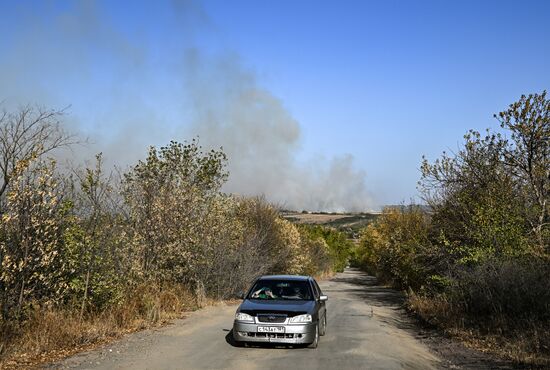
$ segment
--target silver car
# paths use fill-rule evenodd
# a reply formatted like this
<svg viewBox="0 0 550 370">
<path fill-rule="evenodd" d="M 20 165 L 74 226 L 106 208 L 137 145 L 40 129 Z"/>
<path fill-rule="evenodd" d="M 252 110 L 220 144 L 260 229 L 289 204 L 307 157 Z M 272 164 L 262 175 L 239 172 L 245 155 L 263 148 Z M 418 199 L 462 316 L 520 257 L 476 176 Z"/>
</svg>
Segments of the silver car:
<svg viewBox="0 0 550 370">
<path fill-rule="evenodd" d="M 311 348 L 316 348 L 319 341 L 319 336 L 325 335 L 327 326 L 326 307 L 327 296 L 323 294 L 317 282 L 311 276 L 283 275 L 268 275 L 256 279 L 247 293 L 242 295 L 243 301 L 237 310 L 233 327 L 233 338 L 238 345 L 248 342 L 269 342 L 287 344 L 306 344 Z"/>
</svg>

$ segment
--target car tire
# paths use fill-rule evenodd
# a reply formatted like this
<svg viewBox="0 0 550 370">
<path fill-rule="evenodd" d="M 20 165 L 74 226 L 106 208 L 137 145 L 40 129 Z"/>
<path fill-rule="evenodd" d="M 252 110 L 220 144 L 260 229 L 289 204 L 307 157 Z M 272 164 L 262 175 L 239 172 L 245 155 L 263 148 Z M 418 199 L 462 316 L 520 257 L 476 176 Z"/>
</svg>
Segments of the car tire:
<svg viewBox="0 0 550 370">
<path fill-rule="evenodd" d="M 319 337 L 319 324 L 317 324 L 315 328 L 315 337 L 313 342 L 308 345 L 308 348 L 314 349 L 318 347 Z"/>
<path fill-rule="evenodd" d="M 326 333 L 326 327 L 327 325 L 326 312 L 323 318 L 323 322 L 321 326 L 320 335 L 320 336 L 324 336 Z"/>
</svg>

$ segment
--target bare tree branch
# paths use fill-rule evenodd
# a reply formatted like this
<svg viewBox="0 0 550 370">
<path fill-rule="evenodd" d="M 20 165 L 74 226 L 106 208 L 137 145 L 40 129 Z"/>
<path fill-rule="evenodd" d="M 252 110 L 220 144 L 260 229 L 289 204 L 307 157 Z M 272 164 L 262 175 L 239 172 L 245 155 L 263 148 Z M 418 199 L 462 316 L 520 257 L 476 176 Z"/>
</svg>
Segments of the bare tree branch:
<svg viewBox="0 0 550 370">
<path fill-rule="evenodd" d="M 0 204 L 4 202 L 5 194 L 9 187 L 10 181 L 18 163 L 36 157 L 40 157 L 62 147 L 68 147 L 79 142 L 77 136 L 66 132 L 61 125 L 61 118 L 65 113 L 66 109 L 60 110 L 46 109 L 42 107 L 26 105 L 13 112 L 3 110 L 0 116 Z M 4 207 L 0 205 L 0 211 Z"/>
</svg>

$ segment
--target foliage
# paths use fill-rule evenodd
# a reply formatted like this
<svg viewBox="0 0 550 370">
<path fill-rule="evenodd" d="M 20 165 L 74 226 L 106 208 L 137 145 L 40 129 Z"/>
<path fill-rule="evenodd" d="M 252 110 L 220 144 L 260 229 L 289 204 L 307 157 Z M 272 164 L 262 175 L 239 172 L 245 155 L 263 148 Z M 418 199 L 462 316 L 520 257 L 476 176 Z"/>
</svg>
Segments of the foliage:
<svg viewBox="0 0 550 370">
<path fill-rule="evenodd" d="M 450 273 L 455 283 L 448 288 L 447 295 L 451 303 L 466 319 L 475 324 L 480 321 L 505 329 L 516 327 L 532 320 L 543 322 L 550 322 L 550 265 L 547 260 L 531 256 L 524 257 L 502 258 L 492 259 L 475 266 L 458 266 Z"/>
<path fill-rule="evenodd" d="M 1 265 L 0 278 L 0 301 L 3 320 L 21 316 L 26 302 L 46 297 L 46 303 L 53 304 L 59 301 L 69 286 L 63 274 L 65 266 L 63 236 L 63 229 L 69 221 L 67 215 L 70 208 L 70 202 L 64 199 L 63 183 L 55 174 L 55 161 L 40 161 L 36 160 L 20 161 L 15 171 L 11 189 L 7 197 L 7 206 L 2 216 L 0 248 Z"/>
<path fill-rule="evenodd" d="M 384 209 L 383 213 L 377 220 L 362 231 L 358 247 L 358 263 L 365 268 L 378 275 L 384 280 L 389 281 L 400 287 L 418 289 L 424 285 L 429 277 L 435 273 L 437 256 L 428 237 L 430 220 L 427 214 L 419 207 L 413 205 L 403 208 L 392 207 Z"/>
<path fill-rule="evenodd" d="M 245 289 L 257 275 L 275 273 L 324 274 L 331 271 L 336 262 L 342 264 L 346 251 L 340 235 L 320 230 L 310 234 L 281 217 L 278 210 L 262 198 L 239 197 L 222 193 L 221 187 L 227 178 L 225 154 L 220 150 L 202 151 L 197 139 L 187 143 L 170 142 L 166 147 L 151 147 L 146 157 L 120 176 L 104 170 L 102 154 L 98 154 L 90 167 L 60 170 L 54 161 L 45 157 L 45 152 L 37 152 L 19 161 L 10 175 L 1 215 L 0 236 L 0 340 L 10 348 L 0 346 L 0 354 L 14 350 L 14 343 L 23 343 L 35 325 L 37 335 L 46 335 L 41 330 L 55 330 L 70 338 L 81 338 L 84 334 L 59 328 L 51 318 L 58 315 L 61 323 L 71 322 L 86 331 L 90 322 L 105 320 L 110 329 L 134 327 L 134 321 L 158 322 L 163 312 L 174 313 L 178 308 L 203 305 L 207 300 L 228 298 Z M 35 324 L 42 315 L 46 320 L 43 325 Z M 52 347 L 38 339 L 44 349 Z"/>
<path fill-rule="evenodd" d="M 550 135 L 549 126 L 550 103 L 544 92 L 522 97 L 507 110 L 496 115 L 503 128 L 511 131 L 511 142 L 503 134 L 487 131 L 486 136 L 472 130 L 465 135 L 465 143 L 456 153 L 448 154 L 444 152 L 441 158 L 432 163 L 424 158 L 421 166 L 422 176 L 418 186 L 431 210 L 428 215 L 413 206 L 406 208 L 386 209 L 378 220 L 363 230 L 359 251 L 356 255 L 360 262 L 400 286 L 418 289 L 433 281 L 439 281 L 456 266 L 476 266 L 491 260 L 506 259 L 534 255 L 543 257 L 547 254 L 548 242 L 548 192 L 550 144 L 548 139 Z"/>
<path fill-rule="evenodd" d="M 202 258 L 206 257 L 211 239 L 209 226 L 212 217 L 217 217 L 210 210 L 221 211 L 217 202 L 217 193 L 226 176 L 224 171 L 225 155 L 221 152 L 212 151 L 208 153 L 203 153 L 195 140 L 188 144 L 172 142 L 159 150 L 151 146 L 146 161 L 139 161 L 137 165 L 124 175 L 122 187 L 125 202 L 129 210 L 131 220 L 135 225 L 131 233 L 140 246 L 137 252 L 140 263 L 140 269 L 138 273 L 142 273 L 144 278 L 159 278 L 177 281 L 199 279 L 204 262 Z"/>
<path fill-rule="evenodd" d="M 349 262 L 350 254 L 353 248 L 353 242 L 349 240 L 346 234 L 333 228 L 320 226 L 321 225 L 300 225 L 300 231 L 312 240 L 319 239 L 323 240 L 326 243 L 332 266 L 331 267 L 332 271 L 342 272 L 348 263 Z"/>
<path fill-rule="evenodd" d="M 523 206 L 512 176 L 504 162 L 504 150 L 508 144 L 501 135 L 488 133 L 484 138 L 478 132 L 470 131 L 465 137 L 465 145 L 456 155 L 450 156 L 444 153 L 441 159 L 431 165 L 425 158 L 422 164 L 422 178 L 420 185 L 424 198 L 433 209 L 433 228 L 438 237 L 446 242 L 447 252 L 456 260 L 462 263 L 477 262 L 494 255 L 512 255 L 525 252 L 528 246 L 525 220 L 522 216 Z"/>
<path fill-rule="evenodd" d="M 39 107 L 24 106 L 14 112 L 3 110 L 0 115 L 0 212 L 5 207 L 5 196 L 10 186 L 11 180 L 17 177 L 21 164 L 31 161 L 35 158 L 43 156 L 51 151 L 77 143 L 75 137 L 64 131 L 59 120 L 64 111 L 50 110 Z"/>
<path fill-rule="evenodd" d="M 510 105 L 508 109 L 494 116 L 501 122 L 501 127 L 511 132 L 511 143 L 504 149 L 504 161 L 516 182 L 524 207 L 524 217 L 529 224 L 536 240 L 539 254 L 549 253 L 550 242 L 548 201 L 550 192 L 550 100 L 546 98 L 548 92 L 544 91 L 540 94 L 522 95 L 518 101 Z"/>
<path fill-rule="evenodd" d="M 414 206 L 386 209 L 378 219 L 362 231 L 360 243 L 354 253 L 356 262 L 385 280 L 409 291 L 409 305 L 427 320 L 449 329 L 495 335 L 512 340 L 528 352 L 549 355 L 547 346 L 550 302 L 549 225 L 548 207 L 550 172 L 550 102 L 545 92 L 522 97 L 506 110 L 495 116 L 505 131 L 501 133 L 471 131 L 466 134 L 464 145 L 455 153 L 445 153 L 432 163 L 423 158 L 419 188 L 429 208 L 428 212 Z M 519 343 L 515 338 L 529 338 Z"/>
</svg>

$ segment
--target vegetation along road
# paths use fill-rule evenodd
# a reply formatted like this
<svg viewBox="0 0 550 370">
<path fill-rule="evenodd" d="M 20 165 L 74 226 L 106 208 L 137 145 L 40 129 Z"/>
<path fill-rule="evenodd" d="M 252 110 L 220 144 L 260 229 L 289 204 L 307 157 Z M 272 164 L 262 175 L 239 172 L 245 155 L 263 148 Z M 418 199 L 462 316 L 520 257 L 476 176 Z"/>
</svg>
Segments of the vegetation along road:
<svg viewBox="0 0 550 370">
<path fill-rule="evenodd" d="M 400 309 L 400 293 L 376 285 L 373 278 L 355 270 L 347 270 L 329 280 L 320 282 L 323 292 L 328 295 L 328 328 L 326 336 L 322 337 L 318 349 L 277 347 L 265 345 L 241 348 L 233 346 L 230 334 L 236 305 L 228 305 L 209 307 L 198 311 L 170 326 L 131 335 L 120 341 L 91 352 L 83 353 L 53 365 L 52 368 L 137 369 L 216 369 L 224 368 L 243 369 L 274 369 L 289 368 L 312 369 L 429 369 L 442 367 L 443 361 L 418 338 L 418 328 Z"/>
</svg>

